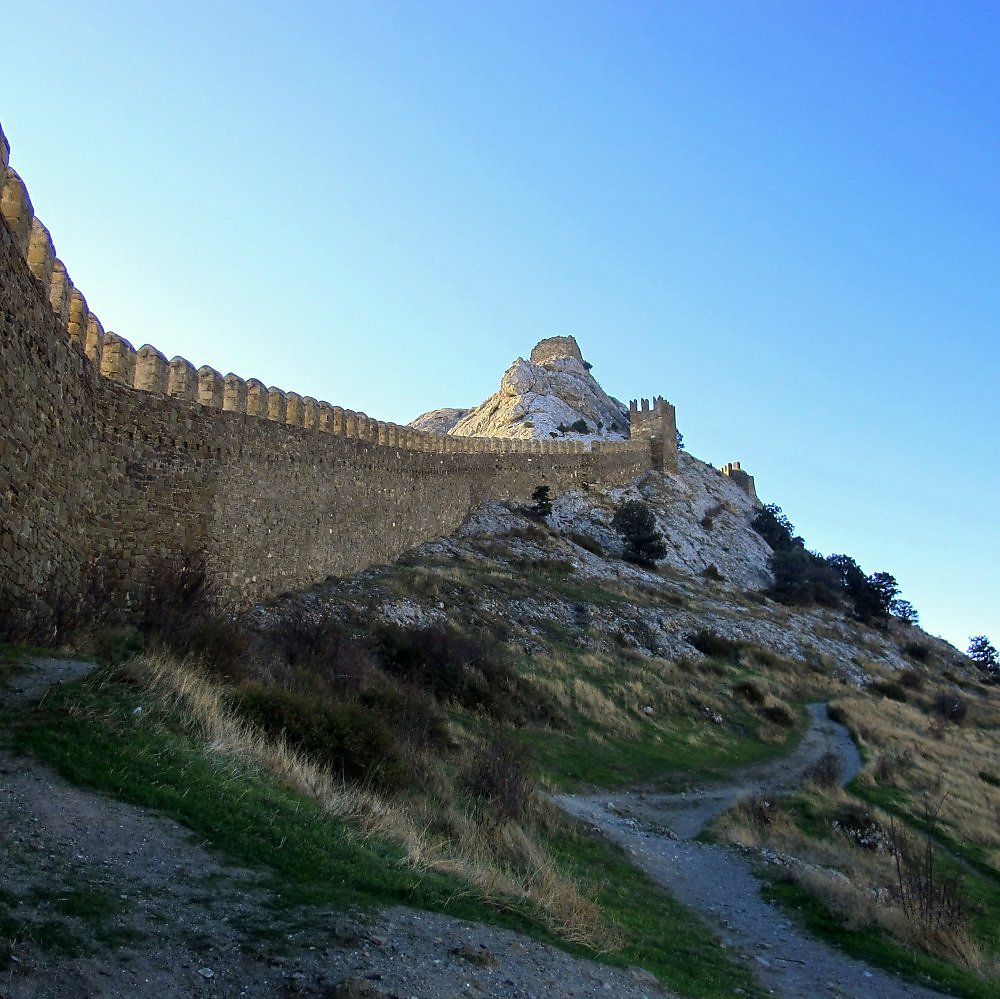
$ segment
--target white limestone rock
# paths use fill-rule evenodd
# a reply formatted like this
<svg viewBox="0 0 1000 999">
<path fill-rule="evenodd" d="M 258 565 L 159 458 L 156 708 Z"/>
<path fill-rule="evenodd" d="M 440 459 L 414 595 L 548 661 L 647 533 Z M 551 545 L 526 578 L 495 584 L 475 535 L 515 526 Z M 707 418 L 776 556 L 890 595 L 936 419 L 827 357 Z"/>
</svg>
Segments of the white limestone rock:
<svg viewBox="0 0 1000 999">
<path fill-rule="evenodd" d="M 606 393 L 592 376 L 573 337 L 554 337 L 542 341 L 533 349 L 530 361 L 519 357 L 503 376 L 498 392 L 474 409 L 465 411 L 444 432 L 459 436 L 525 439 L 622 440 L 629 437 L 628 410 L 623 404 Z M 459 414 L 462 410 L 437 410 L 419 417 L 409 425 L 426 430 L 437 429 L 447 422 L 437 414 Z M 564 429 L 581 420 L 587 425 L 587 433 Z"/>
<path fill-rule="evenodd" d="M 440 408 L 423 414 L 409 423 L 410 427 L 427 432 L 441 434 L 449 433 L 453 426 L 473 411 L 467 408 Z"/>
</svg>

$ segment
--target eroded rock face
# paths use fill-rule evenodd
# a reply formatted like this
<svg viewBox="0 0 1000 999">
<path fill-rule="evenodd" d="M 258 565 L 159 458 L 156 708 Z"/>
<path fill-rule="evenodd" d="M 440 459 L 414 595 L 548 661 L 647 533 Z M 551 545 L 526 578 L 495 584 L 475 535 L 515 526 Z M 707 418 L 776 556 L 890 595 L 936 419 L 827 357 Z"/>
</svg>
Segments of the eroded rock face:
<svg viewBox="0 0 1000 999">
<path fill-rule="evenodd" d="M 533 349 L 528 360 L 519 357 L 503 376 L 498 392 L 472 410 L 436 410 L 418 417 L 410 426 L 461 436 L 527 439 L 622 440 L 629 436 L 628 411 L 622 403 L 606 394 L 590 373 L 575 338 L 568 336 L 543 339 Z M 461 414 L 447 427 L 441 414 Z"/>
<path fill-rule="evenodd" d="M 443 434 L 449 433 L 453 426 L 473 410 L 466 408 L 442 408 L 427 412 L 411 422 L 408 426 L 427 432 Z"/>
</svg>

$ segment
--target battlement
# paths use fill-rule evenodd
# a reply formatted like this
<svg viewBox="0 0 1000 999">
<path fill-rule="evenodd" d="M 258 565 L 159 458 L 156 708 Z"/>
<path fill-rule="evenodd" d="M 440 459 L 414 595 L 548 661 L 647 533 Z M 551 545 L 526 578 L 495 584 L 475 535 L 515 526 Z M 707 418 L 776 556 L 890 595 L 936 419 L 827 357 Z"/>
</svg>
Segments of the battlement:
<svg viewBox="0 0 1000 999">
<path fill-rule="evenodd" d="M 661 471 L 676 472 L 678 468 L 678 456 L 676 418 L 675 407 L 660 396 L 655 396 L 651 404 L 649 399 L 631 400 L 629 406 L 630 434 L 631 438 L 649 441 L 652 449 L 652 468 Z"/>
<path fill-rule="evenodd" d="M 734 462 L 723 465 L 720 471 L 727 476 L 754 500 L 758 499 L 755 489 L 754 478 L 742 469 L 740 462 Z"/>
<path fill-rule="evenodd" d="M 674 414 L 670 404 L 654 405 L 654 417 L 634 419 L 632 440 L 617 442 L 472 438 L 432 433 L 375 419 L 361 412 L 174 357 L 147 343 L 138 348 L 102 323 L 58 256 L 49 229 L 36 217 L 25 184 L 9 164 L 10 146 L 0 129 L 0 427 L 0 601 L 20 610 L 26 621 L 52 619 L 52 606 L 80 603 L 98 571 L 115 580 L 120 606 L 136 606 L 153 579 L 163 572 L 202 563 L 220 603 L 241 604 L 391 560 L 419 543 L 451 533 L 481 501 L 491 498 L 525 502 L 540 482 L 561 490 L 588 483 L 623 484 L 650 467 L 666 468 L 659 442 Z M 569 338 L 552 338 L 550 348 L 565 357 Z"/>
<path fill-rule="evenodd" d="M 106 330 L 80 290 L 76 288 L 63 261 L 57 255 L 49 229 L 35 216 L 25 183 L 9 165 L 9 143 L 0 128 L 0 160 L 3 182 L 0 192 L 0 211 L 9 228 L 16 248 L 23 257 L 70 341 L 95 365 L 103 377 L 137 391 L 195 403 L 207 408 L 267 419 L 277 423 L 394 448 L 439 453 L 569 455 L 587 451 L 584 442 L 468 437 L 432 433 L 370 418 L 366 414 L 270 386 L 254 378 L 245 380 L 232 372 L 225 375 L 208 366 L 197 367 L 179 355 L 170 359 L 149 343 L 136 349 L 128 339 Z M 542 341 L 535 350 L 545 347 L 545 356 L 582 356 L 573 337 L 555 337 Z"/>
</svg>

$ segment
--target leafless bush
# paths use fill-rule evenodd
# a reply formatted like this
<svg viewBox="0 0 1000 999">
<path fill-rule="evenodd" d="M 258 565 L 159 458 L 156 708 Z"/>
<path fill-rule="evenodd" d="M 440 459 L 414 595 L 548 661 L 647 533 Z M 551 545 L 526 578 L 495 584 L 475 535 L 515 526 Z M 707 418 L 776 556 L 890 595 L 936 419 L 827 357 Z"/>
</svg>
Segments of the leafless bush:
<svg viewBox="0 0 1000 999">
<path fill-rule="evenodd" d="M 901 751 L 895 751 L 879 754 L 872 769 L 872 776 L 875 782 L 881 784 L 892 783 L 896 777 L 910 768 L 913 763 L 913 752 L 908 748 Z"/>
<path fill-rule="evenodd" d="M 468 781 L 470 789 L 477 798 L 488 804 L 492 819 L 498 824 L 508 821 L 517 821 L 525 815 L 534 790 L 533 783 L 528 769 L 526 751 L 502 736 L 481 743 L 470 767 Z"/>
<path fill-rule="evenodd" d="M 820 756 L 807 770 L 805 775 L 808 780 L 819 787 L 826 788 L 833 788 L 839 786 L 842 767 L 841 759 L 835 752 L 829 751 Z"/>
<path fill-rule="evenodd" d="M 922 841 L 915 842 L 905 829 L 893 820 L 890 825 L 890 839 L 895 871 L 894 896 L 916 938 L 932 949 L 951 951 L 959 959 L 969 964 L 967 941 L 970 907 L 960 878 L 956 876 L 942 876 L 937 868 L 933 846 L 930 837 L 922 837 Z M 937 810 L 927 810 L 932 830 L 937 817 Z"/>
</svg>

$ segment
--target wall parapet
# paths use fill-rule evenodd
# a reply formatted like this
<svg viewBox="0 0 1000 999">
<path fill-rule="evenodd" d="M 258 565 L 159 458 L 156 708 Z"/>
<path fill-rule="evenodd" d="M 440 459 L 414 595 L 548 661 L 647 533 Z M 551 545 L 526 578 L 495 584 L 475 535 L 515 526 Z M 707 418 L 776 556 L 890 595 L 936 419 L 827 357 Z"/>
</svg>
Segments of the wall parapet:
<svg viewBox="0 0 1000 999">
<path fill-rule="evenodd" d="M 0 128 L 0 389 L 5 399 L 0 415 L 5 438 L 0 463 L 0 596 L 44 604 L 55 579 L 85 591 L 87 570 L 99 562 L 112 568 L 127 599 L 166 565 L 183 568 L 192 551 L 206 558 L 212 580 L 244 602 L 397 557 L 413 545 L 451 532 L 478 503 L 490 498 L 526 501 L 540 481 L 561 489 L 586 482 L 621 484 L 664 461 L 657 451 L 669 405 L 658 401 L 648 417 L 637 415 L 631 440 L 604 442 L 458 437 L 377 420 L 361 412 L 189 361 L 107 331 L 58 255 L 49 229 L 36 217 L 24 182 L 10 166 L 9 143 Z"/>
</svg>

